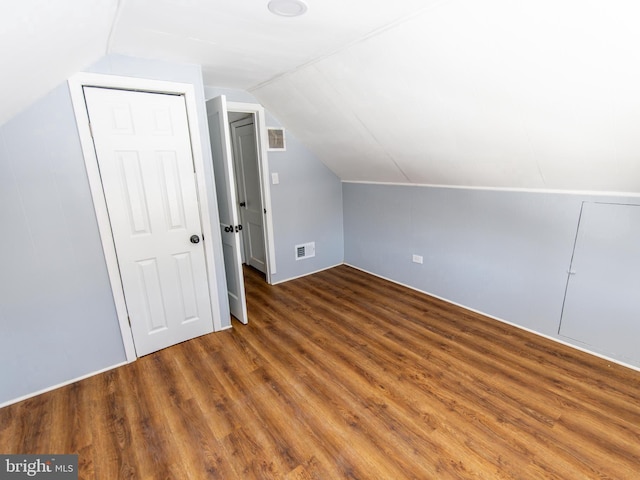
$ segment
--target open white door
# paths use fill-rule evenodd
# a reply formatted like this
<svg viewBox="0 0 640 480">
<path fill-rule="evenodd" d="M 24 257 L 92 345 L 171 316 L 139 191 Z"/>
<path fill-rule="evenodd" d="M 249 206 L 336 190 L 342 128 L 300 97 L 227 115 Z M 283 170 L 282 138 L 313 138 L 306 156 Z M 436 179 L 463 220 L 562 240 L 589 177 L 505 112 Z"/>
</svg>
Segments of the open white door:
<svg viewBox="0 0 640 480">
<path fill-rule="evenodd" d="M 229 301 L 231 314 L 243 323 L 248 323 L 240 246 L 240 224 L 236 207 L 235 180 L 228 123 L 228 117 L 225 96 L 220 96 L 206 102 L 213 161 L 222 241 Z"/>
</svg>

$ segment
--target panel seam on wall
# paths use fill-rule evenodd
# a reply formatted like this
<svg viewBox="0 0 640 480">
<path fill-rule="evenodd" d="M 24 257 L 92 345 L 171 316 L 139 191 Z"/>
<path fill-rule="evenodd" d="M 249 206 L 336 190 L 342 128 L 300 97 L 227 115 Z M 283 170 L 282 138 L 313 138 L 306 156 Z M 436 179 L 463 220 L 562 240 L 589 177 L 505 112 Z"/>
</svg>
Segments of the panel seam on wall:
<svg viewBox="0 0 640 480">
<path fill-rule="evenodd" d="M 580 227 L 584 209 L 585 202 L 584 200 L 581 204 L 576 230 L 572 252 L 568 268 L 562 305 L 559 324 L 558 323 L 558 328 L 557 335 L 561 335 L 563 316 L 567 297 L 567 293 L 571 276 L 571 271 L 574 260 Z"/>
</svg>

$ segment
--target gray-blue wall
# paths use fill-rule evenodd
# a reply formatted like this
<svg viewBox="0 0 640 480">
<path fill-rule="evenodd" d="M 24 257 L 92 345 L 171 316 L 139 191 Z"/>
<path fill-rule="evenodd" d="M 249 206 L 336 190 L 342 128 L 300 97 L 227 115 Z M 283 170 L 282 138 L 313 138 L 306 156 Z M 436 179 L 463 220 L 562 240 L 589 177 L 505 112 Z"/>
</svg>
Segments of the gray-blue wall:
<svg viewBox="0 0 640 480">
<path fill-rule="evenodd" d="M 0 245 L 0 405 L 126 361 L 110 287 L 68 88 L 66 82 L 0 127 L 0 222 L 3 226 Z M 343 259 L 342 214 L 342 189 L 339 179 L 294 139 L 288 137 L 288 151 L 269 155 L 270 165 L 280 172 L 281 184 L 272 187 L 272 204 L 275 227 L 277 273 L 274 279 L 280 281 L 340 263 Z M 187 65 L 110 55 L 85 70 L 91 72 L 194 84 L 197 99 L 202 149 L 207 167 L 207 192 L 212 223 L 218 225 L 217 207 L 210 151 L 201 71 L 198 65 Z M 230 325 L 224 269 L 217 268 L 222 327 Z M 316 240 L 317 258 L 298 262 L 294 260 L 293 245 Z M 224 91 L 231 101 L 256 102 L 252 95 L 239 91 Z M 215 248 L 215 265 L 223 266 L 221 248 Z M 268 125 L 279 125 L 270 116 Z"/>
<path fill-rule="evenodd" d="M 272 210 L 277 273 L 271 279 L 277 283 L 343 263 L 344 254 L 342 191 L 341 180 L 292 135 L 286 130 L 286 151 L 268 151 L 269 177 L 271 173 L 278 173 L 280 184 L 271 185 Z M 224 94 L 229 102 L 259 103 L 251 94 L 241 91 L 211 87 L 204 87 L 207 100 Z M 313 241 L 317 244 L 315 257 L 296 261 L 294 246 Z M 266 127 L 280 127 L 281 123 L 266 111 Z"/>
<path fill-rule="evenodd" d="M 105 263 L 69 92 L 65 82 L 0 128 L 0 222 L 3 226 L 0 242 L 0 365 L 0 404 L 16 399 L 118 364 L 126 360 Z M 218 225 L 217 208 L 210 153 L 201 71 L 199 66 L 178 64 L 108 55 L 85 71 L 194 84 L 197 100 L 203 153 L 208 167 L 207 185 L 212 224 Z M 217 269 L 220 298 L 222 326 L 230 324 L 224 269 Z M 214 260 L 216 265 L 223 265 L 220 244 Z"/>
<path fill-rule="evenodd" d="M 605 355 L 610 354 L 557 335 L 582 201 L 638 203 L 638 198 L 630 198 L 487 190 L 343 183 L 345 235 L 345 263 L 553 338 Z M 411 262 L 413 254 L 422 255 L 425 262 L 421 265 Z"/>
<path fill-rule="evenodd" d="M 67 85 L 63 84 L 0 128 L 0 261 L 0 404 L 11 400 L 125 361 L 125 355 L 106 269 L 84 163 Z"/>
</svg>

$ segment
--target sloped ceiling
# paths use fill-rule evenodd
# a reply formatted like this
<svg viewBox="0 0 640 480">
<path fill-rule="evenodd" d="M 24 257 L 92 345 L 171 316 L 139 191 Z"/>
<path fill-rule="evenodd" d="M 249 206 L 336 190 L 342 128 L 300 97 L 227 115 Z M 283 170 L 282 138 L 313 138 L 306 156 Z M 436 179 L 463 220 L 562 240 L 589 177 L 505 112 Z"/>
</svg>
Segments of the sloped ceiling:
<svg viewBox="0 0 640 480">
<path fill-rule="evenodd" d="M 401 0 L 390 2 L 388 6 L 378 0 L 307 0 L 309 9 L 306 15 L 296 18 L 284 18 L 273 15 L 267 8 L 268 0 L 123 0 L 111 47 L 113 53 L 202 64 L 205 83 L 209 85 L 247 89 L 339 49 L 353 41 L 358 40 L 379 28 L 436 2 L 434 0 Z"/>
<path fill-rule="evenodd" d="M 595 191 L 640 191 L 640 45 L 639 10 L 636 2 L 608 1 L 565 1 L 460 0 L 442 3 L 387 30 L 258 87 L 252 92 L 344 179 L 427 184 Z"/>
<path fill-rule="evenodd" d="M 107 53 L 109 37 L 117 9 L 117 0 L 0 0 L 0 94 L 0 125 L 73 74 Z"/>
<path fill-rule="evenodd" d="M 344 180 L 493 187 L 624 192 L 640 192 L 640 7 L 633 0 L 393 0 L 307 0 L 309 11 L 300 18 L 281 18 L 268 13 L 265 0 L 68 0 L 58 1 L 20 0 L 0 6 L 0 58 L 3 64 L 0 123 L 68 76 L 107 53 L 201 64 L 206 85 L 246 89 L 254 94 L 275 116 Z"/>
</svg>

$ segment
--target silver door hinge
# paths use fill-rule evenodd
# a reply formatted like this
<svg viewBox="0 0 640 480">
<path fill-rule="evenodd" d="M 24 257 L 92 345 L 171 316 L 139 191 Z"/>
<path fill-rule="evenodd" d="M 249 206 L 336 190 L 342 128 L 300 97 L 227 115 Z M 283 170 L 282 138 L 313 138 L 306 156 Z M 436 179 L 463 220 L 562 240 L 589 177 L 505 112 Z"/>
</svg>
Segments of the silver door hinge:
<svg viewBox="0 0 640 480">
<path fill-rule="evenodd" d="M 88 124 L 89 128 L 91 137 L 94 138 L 93 130 L 92 128 L 92 124 L 90 123 Z"/>
</svg>

